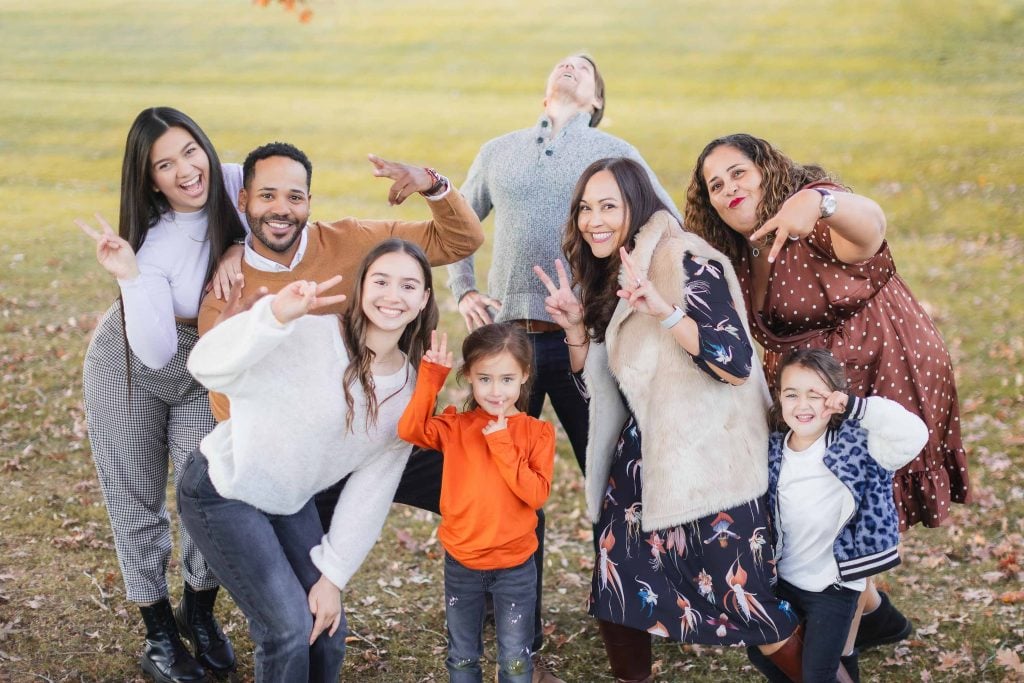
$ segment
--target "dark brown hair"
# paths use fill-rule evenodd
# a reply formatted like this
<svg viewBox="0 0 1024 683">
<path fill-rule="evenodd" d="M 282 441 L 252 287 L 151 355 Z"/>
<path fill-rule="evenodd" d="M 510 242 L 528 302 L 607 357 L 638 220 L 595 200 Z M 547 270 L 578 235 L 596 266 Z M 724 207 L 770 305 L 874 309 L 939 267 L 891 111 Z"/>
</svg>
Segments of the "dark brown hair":
<svg viewBox="0 0 1024 683">
<path fill-rule="evenodd" d="M 658 210 L 668 210 L 656 192 L 646 170 L 634 160 L 623 157 L 600 159 L 586 168 L 575 186 L 570 205 L 570 214 L 563 234 L 562 249 L 566 256 L 572 275 L 573 284 L 580 287 L 584 313 L 583 322 L 591 337 L 603 343 L 605 331 L 619 299 L 616 293 L 619 288 L 618 277 L 621 259 L 617 248 L 610 256 L 603 258 L 595 257 L 590 246 L 584 240 L 578 226 L 581 202 L 587 184 L 594 175 L 605 170 L 612 173 L 622 195 L 628 226 L 623 245 L 631 252 L 638 231 Z"/>
<path fill-rule="evenodd" d="M 595 85 L 595 97 L 600 101 L 600 105 L 593 110 L 589 125 L 591 127 L 597 127 L 602 119 L 606 107 L 605 92 L 605 82 L 593 57 L 585 53 L 579 53 L 573 56 L 583 59 L 589 63 L 593 70 Z"/>
<path fill-rule="evenodd" d="M 815 372 L 832 391 L 847 391 L 848 385 L 844 368 L 831 352 L 822 348 L 795 348 L 788 352 L 779 364 L 774 384 L 772 388 L 773 400 L 768 416 L 770 428 L 775 431 L 787 431 L 788 427 L 783 418 L 780 400 L 783 371 L 788 367 L 796 365 Z M 828 427 L 832 429 L 839 427 L 843 420 L 842 414 L 833 414 L 830 419 Z"/>
<path fill-rule="evenodd" d="M 412 322 L 407 325 L 400 338 L 398 348 L 406 354 L 409 367 L 417 368 L 424 353 L 429 346 L 431 331 L 437 327 L 439 316 L 432 280 L 432 271 L 427 257 L 418 245 L 401 239 L 393 238 L 377 244 L 364 258 L 360 266 L 351 303 L 342 326 L 343 337 L 351 360 L 343 375 L 343 385 L 347 408 L 346 429 L 351 432 L 355 413 L 355 400 L 350 388 L 358 381 L 365 395 L 367 403 L 366 427 L 370 428 L 377 423 L 379 405 L 391 397 L 377 401 L 371 366 L 375 354 L 366 344 L 366 337 L 368 321 L 362 309 L 363 284 L 370 267 L 382 256 L 391 253 L 405 253 L 414 259 L 420 267 L 423 274 L 425 288 L 429 293 L 427 304 Z"/>
<path fill-rule="evenodd" d="M 236 198 L 227 196 L 220 160 L 212 143 L 200 127 L 188 115 L 169 107 L 154 107 L 142 111 L 133 122 L 127 137 L 122 168 L 119 225 L 119 233 L 137 253 L 144 243 L 149 229 L 171 208 L 164 195 L 156 191 L 150 170 L 150 153 L 155 142 L 172 126 L 188 131 L 209 159 L 208 195 L 205 207 L 208 219 L 207 235 L 210 242 L 210 253 L 204 282 L 209 282 L 224 252 L 234 241 L 246 235 L 235 207 Z"/>
<path fill-rule="evenodd" d="M 508 352 L 518 364 L 526 377 L 526 382 L 522 385 L 516 407 L 520 412 L 527 412 L 529 404 L 530 390 L 534 379 L 533 366 L 533 350 L 527 334 L 523 329 L 507 323 L 495 323 L 482 326 L 470 333 L 463 341 L 462 350 L 463 363 L 457 374 L 459 380 L 467 378 L 475 363 L 503 352 Z M 478 405 L 471 391 L 465 405 L 465 410 L 477 409 Z"/>
<path fill-rule="evenodd" d="M 713 207 L 704 177 L 703 168 L 707 157 L 720 146 L 730 146 L 736 148 L 756 166 L 762 175 L 762 200 L 757 209 L 758 226 L 777 213 L 783 202 L 808 183 L 823 180 L 836 180 L 833 176 L 821 166 L 798 164 L 768 142 L 748 134 L 739 133 L 717 138 L 708 143 L 697 158 L 687 192 L 684 222 L 687 229 L 694 232 L 735 261 L 750 248 L 745 237 L 728 226 Z"/>
</svg>

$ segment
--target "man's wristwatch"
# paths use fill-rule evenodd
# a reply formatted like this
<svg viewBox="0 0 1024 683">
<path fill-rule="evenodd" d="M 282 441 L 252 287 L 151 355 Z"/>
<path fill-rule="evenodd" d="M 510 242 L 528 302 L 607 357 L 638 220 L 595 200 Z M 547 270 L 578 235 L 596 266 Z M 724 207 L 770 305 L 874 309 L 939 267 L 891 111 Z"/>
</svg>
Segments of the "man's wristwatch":
<svg viewBox="0 0 1024 683">
<path fill-rule="evenodd" d="M 819 218 L 824 219 L 832 216 L 835 212 L 837 208 L 837 202 L 835 196 L 828 190 L 821 188 L 813 188 L 821 195 L 821 199 L 819 211 Z"/>
</svg>

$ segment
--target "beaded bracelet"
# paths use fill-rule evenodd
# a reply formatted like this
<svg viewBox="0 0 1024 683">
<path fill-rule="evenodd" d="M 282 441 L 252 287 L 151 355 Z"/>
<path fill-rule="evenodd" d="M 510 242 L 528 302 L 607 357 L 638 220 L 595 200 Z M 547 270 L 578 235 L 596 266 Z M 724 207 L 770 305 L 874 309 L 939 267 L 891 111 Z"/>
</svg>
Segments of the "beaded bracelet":
<svg viewBox="0 0 1024 683">
<path fill-rule="evenodd" d="M 446 178 L 438 173 L 435 169 L 428 167 L 423 168 L 434 181 L 430 188 L 420 193 L 426 196 L 431 196 L 439 193 L 445 186 L 448 182 Z"/>
</svg>

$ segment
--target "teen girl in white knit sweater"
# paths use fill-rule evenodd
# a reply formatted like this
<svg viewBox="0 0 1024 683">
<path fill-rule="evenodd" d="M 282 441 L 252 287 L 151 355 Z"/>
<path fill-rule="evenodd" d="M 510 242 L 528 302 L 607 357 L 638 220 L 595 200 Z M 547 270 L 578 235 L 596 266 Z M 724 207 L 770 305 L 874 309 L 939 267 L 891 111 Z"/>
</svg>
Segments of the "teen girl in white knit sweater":
<svg viewBox="0 0 1024 683">
<path fill-rule="evenodd" d="M 400 239 L 381 243 L 364 259 L 348 316 L 306 315 L 339 300 L 327 294 L 341 276 L 319 283 L 298 281 L 216 326 L 202 338 L 191 355 L 188 368 L 207 388 L 226 394 L 232 403 L 231 418 L 219 424 L 190 457 L 177 493 L 182 519 L 213 569 L 247 617 L 256 649 L 256 681 L 337 681 L 344 654 L 345 621 L 340 593 L 377 539 L 410 451 L 397 435 L 397 423 L 415 387 L 415 369 L 438 319 L 429 265 L 421 249 Z M 313 500 L 313 495 L 348 475 L 348 482 L 337 504 L 329 531 L 324 536 Z"/>
</svg>

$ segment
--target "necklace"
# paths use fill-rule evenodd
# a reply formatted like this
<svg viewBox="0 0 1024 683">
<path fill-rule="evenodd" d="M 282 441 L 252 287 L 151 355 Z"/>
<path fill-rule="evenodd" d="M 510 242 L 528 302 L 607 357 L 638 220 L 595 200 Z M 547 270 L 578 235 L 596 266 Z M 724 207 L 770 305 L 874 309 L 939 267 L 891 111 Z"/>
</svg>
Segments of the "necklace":
<svg viewBox="0 0 1024 683">
<path fill-rule="evenodd" d="M 756 245 L 751 247 L 751 253 L 754 258 L 758 258 L 760 256 L 761 250 L 768 248 L 773 242 L 774 234 L 772 233 L 764 237 L 760 245 Z"/>
<path fill-rule="evenodd" d="M 183 234 L 190 240 L 197 243 L 204 243 L 209 241 L 209 229 L 204 227 L 204 237 L 201 239 L 197 239 L 191 235 L 187 225 L 184 227 L 179 223 L 177 213 L 172 208 L 171 213 L 171 221 L 175 227 L 175 231 Z M 205 215 L 205 208 L 202 213 Z"/>
<path fill-rule="evenodd" d="M 371 368 L 374 368 L 382 370 L 386 373 L 388 368 L 395 367 L 397 370 L 397 364 L 404 361 L 404 356 L 400 350 L 396 347 L 387 357 L 375 357 L 371 362 Z"/>
</svg>

